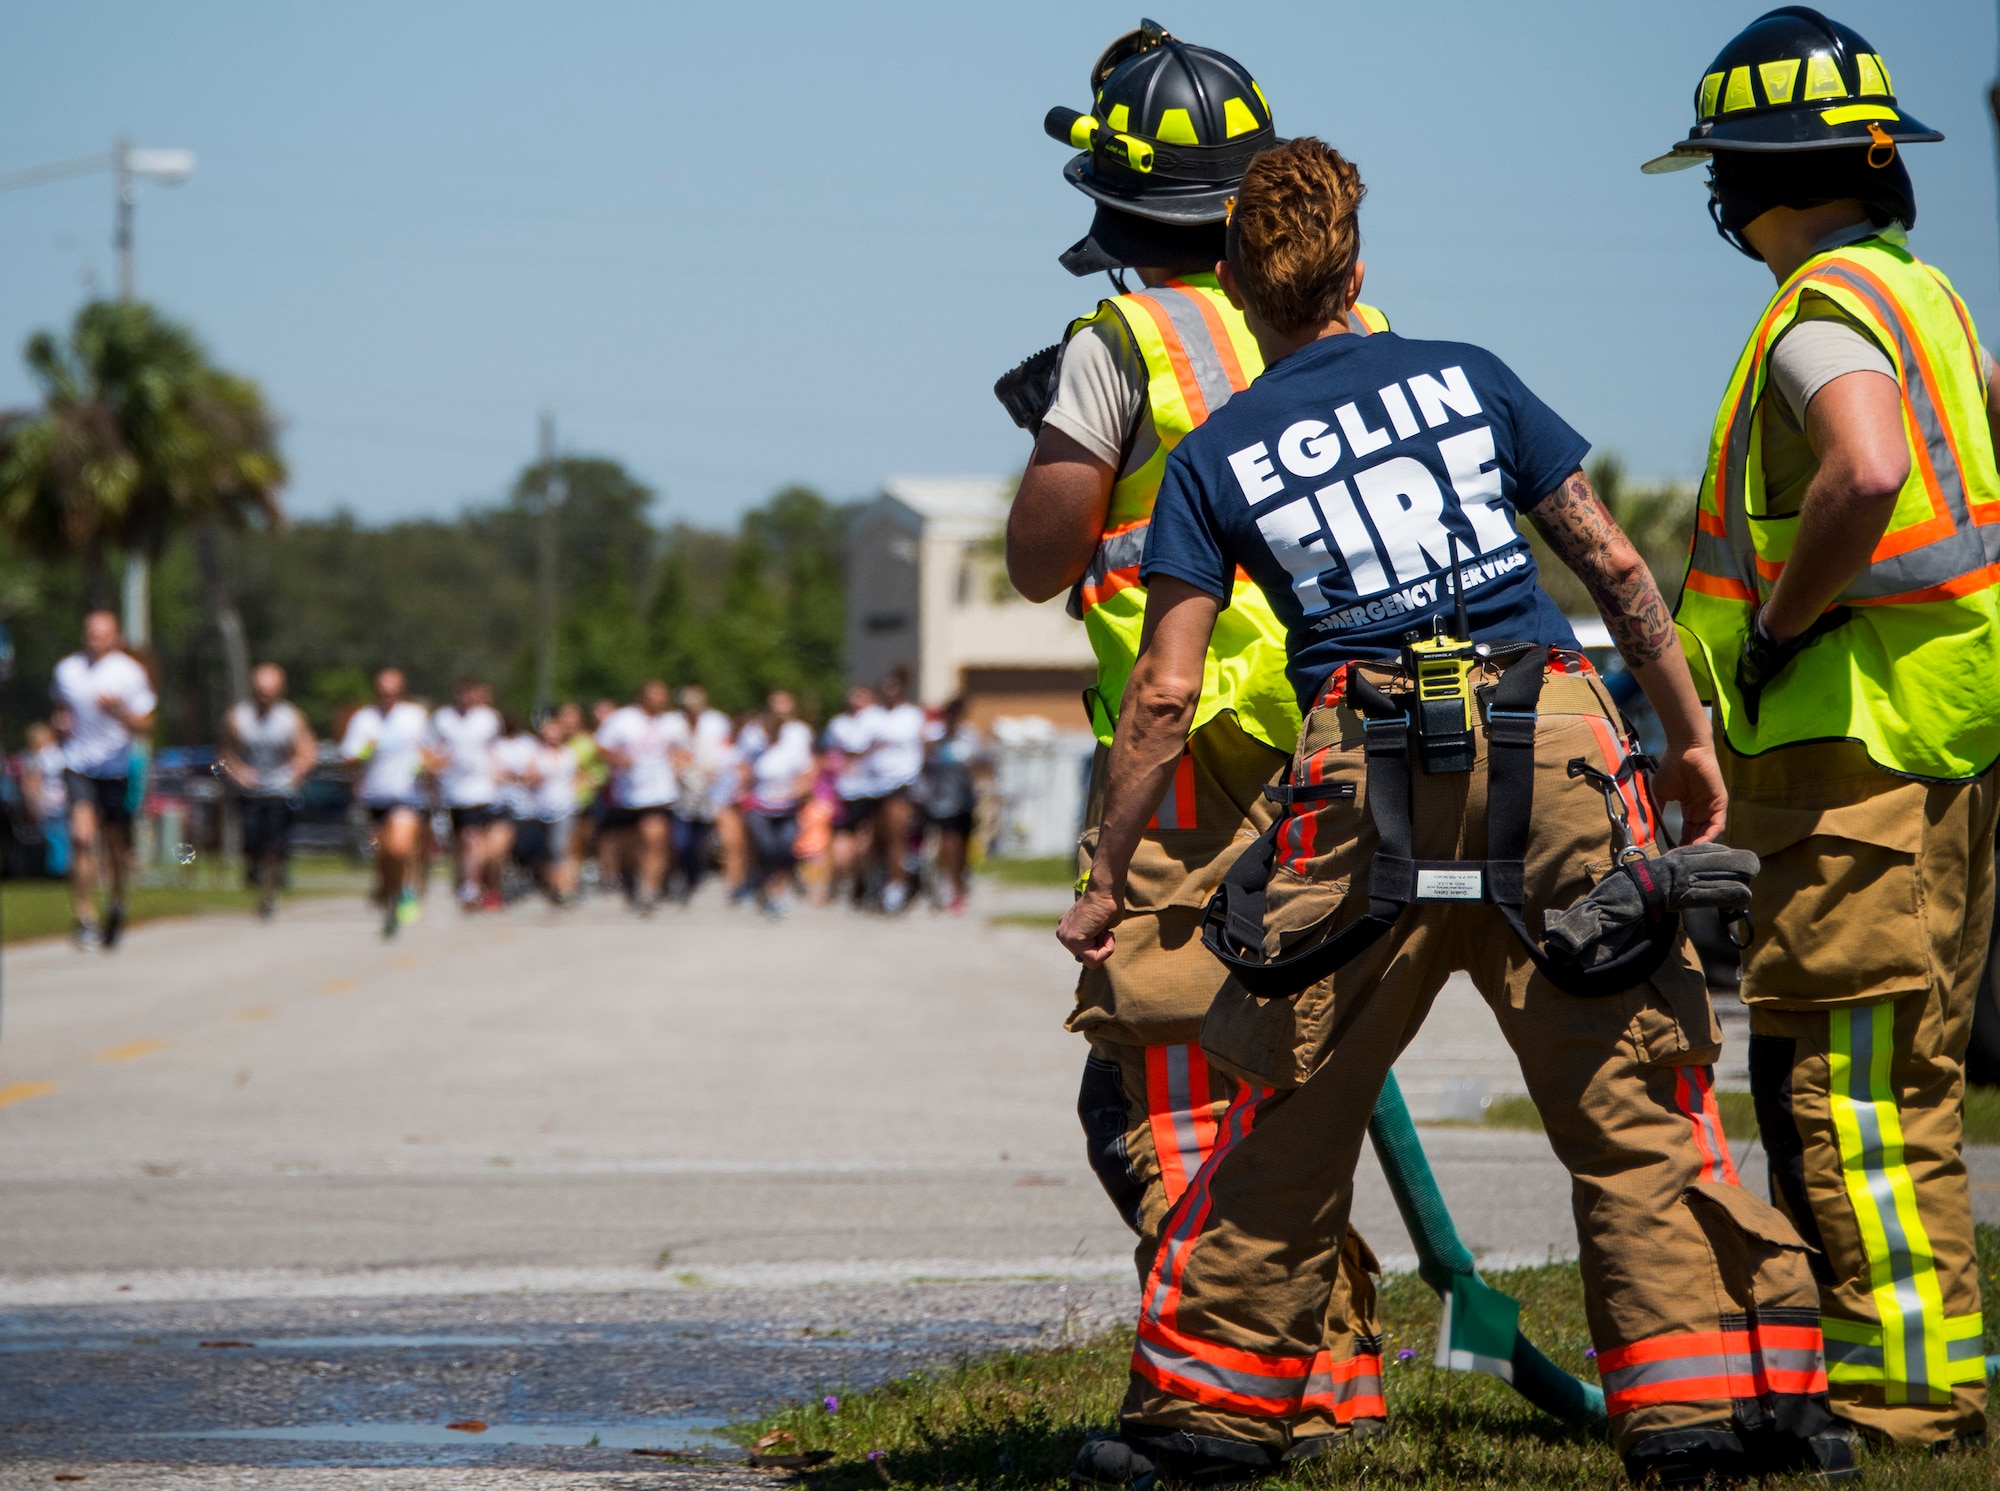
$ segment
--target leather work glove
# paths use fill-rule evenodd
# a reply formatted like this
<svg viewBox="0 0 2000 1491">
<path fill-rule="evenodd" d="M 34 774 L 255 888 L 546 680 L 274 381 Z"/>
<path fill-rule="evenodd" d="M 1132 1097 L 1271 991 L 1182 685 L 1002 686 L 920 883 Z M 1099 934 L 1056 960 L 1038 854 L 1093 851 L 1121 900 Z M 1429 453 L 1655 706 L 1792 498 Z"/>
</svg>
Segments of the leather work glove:
<svg viewBox="0 0 2000 1491">
<path fill-rule="evenodd" d="M 1655 858 L 1631 857 L 1614 869 L 1584 898 L 1562 911 L 1545 916 L 1545 943 L 1549 950 L 1587 966 L 1614 958 L 1647 926 L 1684 908 L 1714 908 L 1727 913 L 1747 910 L 1751 897 L 1749 881 L 1761 868 L 1756 854 L 1715 843 L 1681 846 Z"/>
<path fill-rule="evenodd" d="M 1016 425 L 1039 437 L 1044 416 L 1053 403 L 1056 395 L 1062 345 L 1054 344 L 1030 355 L 995 382 L 993 391 Z"/>
<path fill-rule="evenodd" d="M 1827 610 L 1807 629 L 1788 641 L 1781 643 L 1771 638 L 1762 625 L 1761 610 L 1754 620 L 1737 663 L 1736 682 L 1752 727 L 1758 723 L 1761 695 L 1808 645 L 1852 619 L 1852 607 L 1838 606 Z"/>
</svg>

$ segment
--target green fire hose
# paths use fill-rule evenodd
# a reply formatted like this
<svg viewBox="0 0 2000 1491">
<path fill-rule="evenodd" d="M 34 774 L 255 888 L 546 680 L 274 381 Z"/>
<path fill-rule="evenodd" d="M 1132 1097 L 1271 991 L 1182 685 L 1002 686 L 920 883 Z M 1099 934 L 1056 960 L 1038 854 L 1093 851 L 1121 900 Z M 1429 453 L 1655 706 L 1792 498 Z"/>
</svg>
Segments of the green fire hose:
<svg viewBox="0 0 2000 1491">
<path fill-rule="evenodd" d="M 1459 1236 L 1431 1169 L 1394 1073 L 1386 1077 L 1370 1122 L 1370 1135 L 1402 1219 L 1417 1250 L 1419 1275 L 1446 1303 L 1440 1330 L 1439 1364 L 1470 1370 L 1486 1370 L 1507 1380 L 1527 1400 L 1558 1418 L 1576 1421 L 1604 1420 L 1607 1411 L 1600 1387 L 1580 1381 L 1551 1362 L 1518 1330 L 1518 1304 L 1480 1281 L 1475 1260 Z"/>
</svg>

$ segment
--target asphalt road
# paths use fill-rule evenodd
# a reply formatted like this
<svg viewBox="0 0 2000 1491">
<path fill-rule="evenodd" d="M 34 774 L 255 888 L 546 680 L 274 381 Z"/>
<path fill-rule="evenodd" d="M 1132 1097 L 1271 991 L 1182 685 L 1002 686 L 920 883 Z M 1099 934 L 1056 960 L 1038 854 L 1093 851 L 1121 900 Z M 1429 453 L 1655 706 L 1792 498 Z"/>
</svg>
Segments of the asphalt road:
<svg viewBox="0 0 2000 1491">
<path fill-rule="evenodd" d="M 1130 1243 L 1083 1162 L 1073 1109 L 1082 1046 L 1060 1028 L 1074 969 L 1045 929 L 994 924 L 994 912 L 1054 910 L 1061 895 L 988 889 L 964 918 L 919 912 L 894 922 L 810 910 L 778 925 L 708 900 L 641 922 L 610 903 L 464 919 L 443 907 L 392 945 L 353 900 L 301 902 L 274 926 L 216 917 L 140 927 L 116 956 L 82 956 L 53 943 L 8 952 L 0 1063 L 0 1440 L 0 1486 L 44 1483 L 60 1462 L 113 1478 L 186 1461 L 192 1487 L 229 1465 L 285 1467 L 277 1484 L 316 1485 L 307 1465 L 389 1467 L 340 1484 L 397 1486 L 395 1465 L 432 1466 L 439 1485 L 565 1485 L 621 1467 L 612 1484 L 667 1485 L 691 1469 L 632 1469 L 614 1438 L 672 1438 L 834 1380 L 861 1387 L 914 1365 L 1117 1319 L 1131 1308 Z M 1538 1135 L 1432 1126 L 1425 1140 L 1463 1233 L 1493 1263 L 1571 1254 L 1567 1182 Z M 1513 1085 L 1490 1018 L 1469 991 L 1453 989 L 1401 1069 L 1420 1113 Z M 1355 1219 L 1391 1267 L 1411 1256 L 1373 1161 L 1360 1178 Z M 217 1436 L 334 1423 L 401 1427 L 336 1443 Z M 2000 1216 L 2000 1163 L 1976 1157 L 1981 1214 Z M 520 1428 L 473 1440 L 440 1429 L 453 1413 Z"/>
</svg>

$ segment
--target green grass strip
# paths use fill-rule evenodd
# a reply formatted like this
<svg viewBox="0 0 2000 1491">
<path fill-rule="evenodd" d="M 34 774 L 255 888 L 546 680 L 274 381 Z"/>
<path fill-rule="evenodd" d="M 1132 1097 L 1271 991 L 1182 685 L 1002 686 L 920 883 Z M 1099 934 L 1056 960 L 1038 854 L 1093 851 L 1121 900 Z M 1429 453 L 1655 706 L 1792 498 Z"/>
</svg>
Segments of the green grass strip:
<svg viewBox="0 0 2000 1491">
<path fill-rule="evenodd" d="M 1113 1427 L 1126 1383 L 1131 1337 L 1120 1333 L 1040 1350 L 1007 1352 L 909 1376 L 870 1391 L 849 1393 L 836 1381 L 817 1389 L 812 1402 L 732 1427 L 731 1436 L 747 1446 L 772 1433 L 788 1434 L 770 1453 L 830 1451 L 835 1459 L 807 1478 L 815 1491 L 863 1491 L 881 1487 L 1056 1488 L 1064 1486 L 1071 1457 L 1087 1433 Z M 1392 1427 L 1388 1437 L 1258 1484 L 1279 1490 L 1326 1491 L 1353 1486 L 1525 1488 L 1529 1491 L 1593 1491 L 1625 1485 L 1622 1468 L 1602 1428 L 1562 1424 L 1538 1412 L 1496 1378 L 1435 1371 L 1430 1365 L 1438 1326 L 1439 1302 L 1412 1273 L 1383 1280 L 1380 1312 L 1385 1330 L 1385 1387 Z M 1522 1328 L 1552 1360 L 1586 1380 L 1594 1380 L 1579 1270 L 1573 1263 L 1491 1273 L 1488 1282 L 1522 1300 Z M 1873 1452 L 1867 1461 L 1870 1491 L 1991 1491 L 1997 1462 L 1990 1450 L 1935 1459 L 1924 1453 Z M 2000 1228 L 1981 1226 L 1978 1233 L 1989 1352 L 2000 1349 Z M 1766 1491 L 1813 1484 L 1802 1478 L 1773 1478 Z"/>
</svg>

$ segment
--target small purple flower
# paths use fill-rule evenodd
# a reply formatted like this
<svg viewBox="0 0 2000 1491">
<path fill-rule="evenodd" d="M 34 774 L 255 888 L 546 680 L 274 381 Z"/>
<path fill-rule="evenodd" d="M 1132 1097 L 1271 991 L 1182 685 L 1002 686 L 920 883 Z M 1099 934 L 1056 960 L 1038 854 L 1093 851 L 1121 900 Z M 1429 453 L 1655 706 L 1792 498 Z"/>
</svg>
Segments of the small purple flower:
<svg viewBox="0 0 2000 1491">
<path fill-rule="evenodd" d="M 1598 1354 L 1596 1349 L 1594 1347 L 1587 1348 L 1584 1354 L 1587 1360 L 1595 1360 Z"/>
<path fill-rule="evenodd" d="M 839 1401 L 837 1396 L 829 1395 L 823 1398 L 822 1405 L 824 1410 L 830 1415 L 836 1415 L 839 1410 Z"/>
<path fill-rule="evenodd" d="M 1413 1360 L 1416 1354 L 1414 1350 L 1410 1349 L 1403 1349 L 1398 1351 L 1396 1360 L 1405 1362 Z"/>
<path fill-rule="evenodd" d="M 872 1462 L 884 1459 L 886 1456 L 886 1452 L 878 1449 L 867 1452 L 866 1459 Z"/>
</svg>

